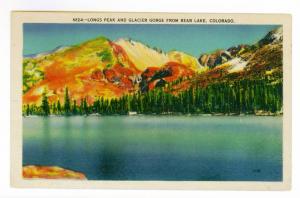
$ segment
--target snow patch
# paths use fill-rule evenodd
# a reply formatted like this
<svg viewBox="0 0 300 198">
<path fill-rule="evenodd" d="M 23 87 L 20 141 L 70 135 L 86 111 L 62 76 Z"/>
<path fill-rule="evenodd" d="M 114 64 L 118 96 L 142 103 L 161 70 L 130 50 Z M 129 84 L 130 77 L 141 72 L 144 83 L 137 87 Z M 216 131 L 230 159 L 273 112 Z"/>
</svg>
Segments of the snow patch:
<svg viewBox="0 0 300 198">
<path fill-rule="evenodd" d="M 280 28 L 276 29 L 273 34 L 272 36 L 274 40 L 273 42 L 276 42 L 284 40 L 283 39 L 283 30 L 281 26 Z"/>
<path fill-rule="evenodd" d="M 227 64 L 232 65 L 228 68 L 228 72 L 231 73 L 242 71 L 246 66 L 248 62 L 241 59 L 241 58 L 238 57 L 233 59 L 227 62 L 229 63 Z"/>
<path fill-rule="evenodd" d="M 131 40 L 121 39 L 119 39 L 115 41 L 115 43 L 121 46 L 126 52 L 129 57 L 129 58 L 138 68 L 138 69 L 142 71 L 146 69 L 147 67 L 152 66 L 161 66 L 170 60 L 169 59 L 168 57 L 165 53 L 161 53 L 153 49 L 148 47 L 142 43 Z"/>
</svg>

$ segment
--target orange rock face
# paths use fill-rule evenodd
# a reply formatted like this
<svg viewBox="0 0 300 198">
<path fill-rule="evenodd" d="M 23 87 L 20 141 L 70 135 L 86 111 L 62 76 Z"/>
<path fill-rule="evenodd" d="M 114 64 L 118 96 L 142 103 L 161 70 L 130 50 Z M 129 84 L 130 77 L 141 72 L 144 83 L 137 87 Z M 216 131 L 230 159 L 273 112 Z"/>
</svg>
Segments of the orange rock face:
<svg viewBox="0 0 300 198">
<path fill-rule="evenodd" d="M 179 52 L 173 52 L 171 56 L 152 49 L 140 43 L 134 42 L 124 41 L 125 48 L 120 45 L 105 38 L 97 38 L 92 40 L 46 55 L 30 58 L 24 58 L 24 65 L 28 68 L 24 70 L 25 77 L 24 78 L 26 91 L 24 91 L 22 101 L 24 105 L 41 105 L 43 93 L 46 93 L 49 100 L 50 105 L 64 102 L 65 93 L 66 87 L 71 100 L 80 105 L 82 100 L 86 99 L 89 105 L 92 105 L 94 101 L 101 97 L 108 99 L 115 99 L 134 92 L 138 92 L 142 78 L 146 79 L 148 90 L 154 89 L 158 85 L 171 82 L 181 77 L 190 77 L 196 73 L 198 68 L 194 58 Z M 101 55 L 104 51 L 106 56 Z"/>
<path fill-rule="evenodd" d="M 69 170 L 56 166 L 34 166 L 30 165 L 32 166 L 24 166 L 23 169 L 23 178 L 30 179 L 38 178 L 41 179 L 68 179 L 85 180 L 87 179 L 85 175 L 82 173 Z"/>
</svg>

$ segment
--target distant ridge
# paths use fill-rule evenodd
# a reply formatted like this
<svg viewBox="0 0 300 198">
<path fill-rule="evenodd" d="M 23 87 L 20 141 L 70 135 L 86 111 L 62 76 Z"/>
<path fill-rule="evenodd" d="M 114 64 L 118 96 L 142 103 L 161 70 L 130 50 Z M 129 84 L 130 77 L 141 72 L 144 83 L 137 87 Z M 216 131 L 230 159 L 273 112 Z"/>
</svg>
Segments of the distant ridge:
<svg viewBox="0 0 300 198">
<path fill-rule="evenodd" d="M 39 53 L 31 54 L 23 55 L 24 58 L 34 58 L 40 56 L 44 56 L 55 52 L 69 48 L 69 46 L 59 45 L 61 46 L 58 46 L 55 48 L 51 50 Z"/>
</svg>

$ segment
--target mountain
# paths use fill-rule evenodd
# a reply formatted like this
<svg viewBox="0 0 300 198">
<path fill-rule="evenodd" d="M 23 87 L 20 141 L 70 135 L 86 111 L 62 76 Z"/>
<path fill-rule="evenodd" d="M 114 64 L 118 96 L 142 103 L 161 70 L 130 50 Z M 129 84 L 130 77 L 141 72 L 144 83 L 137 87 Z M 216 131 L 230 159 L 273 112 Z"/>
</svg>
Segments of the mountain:
<svg viewBox="0 0 300 198">
<path fill-rule="evenodd" d="M 278 28 L 271 31 L 262 39 L 258 42 L 259 46 L 268 45 L 266 44 L 271 44 L 282 43 L 283 39 L 283 28 L 281 27 Z"/>
<path fill-rule="evenodd" d="M 141 71 L 143 71 L 148 68 L 146 67 L 160 66 L 169 61 L 168 55 L 160 51 L 151 48 L 139 42 L 134 41 L 129 39 L 118 39 L 115 43 L 120 46 L 126 51 L 129 58 L 139 69 Z"/>
<path fill-rule="evenodd" d="M 182 52 L 176 51 L 171 51 L 167 53 L 165 53 L 161 50 L 156 48 L 152 48 L 143 44 L 139 42 L 128 39 L 120 39 L 115 42 L 115 43 L 122 47 L 126 52 L 130 60 L 137 66 L 139 70 L 143 71 L 149 67 L 159 67 L 163 65 L 168 62 L 175 62 L 189 66 L 192 70 L 199 71 L 204 70 L 204 66 L 200 65 L 196 58 L 192 56 Z"/>
<path fill-rule="evenodd" d="M 66 87 L 71 100 L 78 105 L 82 103 L 82 100 L 86 100 L 88 104 L 93 104 L 98 98 L 113 99 L 121 98 L 122 96 L 134 94 L 139 92 L 146 93 L 157 88 L 163 88 L 166 92 L 177 95 L 191 87 L 205 87 L 211 84 L 222 82 L 232 82 L 242 79 L 259 79 L 270 78 L 276 81 L 282 81 L 282 28 L 277 28 L 269 33 L 256 43 L 249 45 L 242 44 L 225 49 L 220 49 L 210 53 L 203 54 L 196 58 L 183 52 L 177 51 L 164 52 L 158 48 L 150 47 L 140 42 L 129 39 L 120 39 L 112 41 L 104 37 L 100 37 L 72 46 L 61 46 L 51 51 L 29 56 L 24 56 L 23 63 L 23 105 L 32 104 L 41 105 L 44 94 L 48 99 L 50 104 L 59 102 L 64 103 Z"/>
<path fill-rule="evenodd" d="M 201 54 L 198 60 L 201 64 L 210 68 L 207 72 L 199 75 L 198 78 L 207 78 L 207 75 L 211 77 L 217 76 L 217 81 L 224 80 L 231 80 L 245 78 L 264 78 L 269 76 L 280 79 L 282 78 L 282 62 L 283 58 L 282 45 L 282 26 L 276 29 L 271 31 L 264 37 L 256 43 L 249 45 L 243 45 L 234 46 L 224 50 L 218 50 L 210 54 Z M 218 73 L 221 75 L 216 75 Z"/>
<path fill-rule="evenodd" d="M 225 50 L 218 50 L 212 53 L 208 54 L 204 54 L 200 55 L 199 60 L 200 64 L 207 66 L 211 69 L 220 66 L 224 66 L 224 64 L 228 65 L 228 72 L 236 72 L 244 70 L 247 65 L 252 61 L 256 59 L 257 55 L 262 51 L 269 51 L 273 50 L 277 51 L 282 51 L 282 44 L 283 36 L 282 27 L 280 27 L 271 31 L 263 38 L 256 43 L 252 45 L 244 45 L 244 44 L 236 46 L 231 47 Z M 274 49 L 277 48 L 277 50 Z"/>
<path fill-rule="evenodd" d="M 33 56 L 25 56 L 23 62 L 23 104 L 40 104 L 42 99 L 42 94 L 46 91 L 50 102 L 63 101 L 65 87 L 68 87 L 72 99 L 79 103 L 83 98 L 87 98 L 88 103 L 92 103 L 94 99 L 99 97 L 110 98 L 117 98 L 125 94 L 131 93 L 139 90 L 142 75 L 148 69 L 154 68 L 158 70 L 168 69 L 172 71 L 168 77 L 168 82 L 172 79 L 176 79 L 183 75 L 183 76 L 202 71 L 204 67 L 201 66 L 195 58 L 182 52 L 171 52 L 167 54 L 158 51 L 138 42 L 124 39 L 120 39 L 114 42 L 104 37 L 101 37 L 82 43 L 78 45 L 55 49 L 51 52 L 43 53 Z"/>
</svg>

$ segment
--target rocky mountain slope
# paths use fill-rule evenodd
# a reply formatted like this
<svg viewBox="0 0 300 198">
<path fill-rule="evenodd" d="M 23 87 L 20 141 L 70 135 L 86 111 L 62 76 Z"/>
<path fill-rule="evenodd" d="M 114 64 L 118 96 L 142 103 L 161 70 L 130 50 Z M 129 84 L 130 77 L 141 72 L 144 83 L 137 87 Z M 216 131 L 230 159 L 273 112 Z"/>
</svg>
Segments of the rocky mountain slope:
<svg viewBox="0 0 300 198">
<path fill-rule="evenodd" d="M 65 47 L 59 47 L 49 52 L 24 57 L 23 64 L 23 104 L 41 104 L 42 100 L 42 95 L 46 94 L 50 103 L 59 101 L 63 102 L 66 87 L 68 88 L 71 99 L 79 103 L 84 97 L 90 105 L 99 97 L 108 98 L 118 98 L 126 94 L 135 93 L 139 91 L 143 93 L 158 87 L 168 87 L 168 90 L 175 94 L 187 89 L 191 86 L 205 86 L 211 83 L 247 78 L 273 78 L 278 80 L 282 80 L 282 28 L 278 28 L 268 33 L 264 38 L 252 45 L 240 45 L 206 54 L 202 54 L 198 59 L 183 52 L 176 51 L 162 52 L 161 50 L 149 47 L 142 43 L 128 39 L 120 39 L 113 41 L 103 37 L 96 38 L 77 45 Z"/>
<path fill-rule="evenodd" d="M 282 80 L 282 62 L 283 58 L 282 43 L 283 38 L 282 27 L 280 27 L 270 32 L 264 37 L 256 43 L 249 45 L 240 45 L 231 47 L 225 50 L 218 50 L 210 54 L 201 54 L 198 60 L 200 64 L 209 67 L 209 70 L 200 74 L 195 78 L 197 83 L 204 84 L 222 81 L 233 81 L 237 79 L 241 79 L 245 78 L 250 79 L 261 79 L 265 78 L 277 80 Z"/>
</svg>

